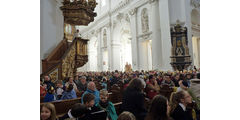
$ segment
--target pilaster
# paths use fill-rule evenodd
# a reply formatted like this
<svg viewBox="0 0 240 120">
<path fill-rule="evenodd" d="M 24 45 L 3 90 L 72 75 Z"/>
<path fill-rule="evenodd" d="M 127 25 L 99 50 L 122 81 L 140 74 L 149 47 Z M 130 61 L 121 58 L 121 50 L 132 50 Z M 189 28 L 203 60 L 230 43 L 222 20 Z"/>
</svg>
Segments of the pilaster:
<svg viewBox="0 0 240 120">
<path fill-rule="evenodd" d="M 162 56 L 162 47 L 160 26 L 159 7 L 158 0 L 149 0 L 151 5 L 151 13 L 150 17 L 152 32 L 153 32 L 152 35 L 152 65 L 153 63 L 152 67 L 155 71 L 155 69 L 159 69 L 161 68 Z"/>
<path fill-rule="evenodd" d="M 137 8 L 134 8 L 129 11 L 130 17 L 130 25 L 132 37 L 131 41 L 132 49 L 132 69 L 134 70 L 138 70 L 139 68 L 139 60 L 137 59 L 139 59 L 138 55 L 139 57 L 138 44 L 137 31 L 138 33 L 137 28 L 137 17 L 136 12 L 137 14 Z"/>
</svg>

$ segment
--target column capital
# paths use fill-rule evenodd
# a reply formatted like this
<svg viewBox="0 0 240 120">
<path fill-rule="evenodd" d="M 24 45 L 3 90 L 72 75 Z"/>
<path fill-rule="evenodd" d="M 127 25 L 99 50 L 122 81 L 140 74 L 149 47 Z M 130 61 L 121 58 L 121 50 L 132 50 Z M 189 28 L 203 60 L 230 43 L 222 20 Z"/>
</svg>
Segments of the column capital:
<svg viewBox="0 0 240 120">
<path fill-rule="evenodd" d="M 132 17 L 135 13 L 136 15 L 137 9 L 138 8 L 134 8 L 130 10 L 129 13 Z"/>
</svg>

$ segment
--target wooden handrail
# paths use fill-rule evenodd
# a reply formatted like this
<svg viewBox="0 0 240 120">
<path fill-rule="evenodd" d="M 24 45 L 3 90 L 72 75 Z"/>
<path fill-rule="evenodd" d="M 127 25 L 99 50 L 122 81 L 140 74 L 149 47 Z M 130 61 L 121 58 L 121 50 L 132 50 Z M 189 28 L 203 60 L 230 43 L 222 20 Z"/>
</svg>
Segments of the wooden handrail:
<svg viewBox="0 0 240 120">
<path fill-rule="evenodd" d="M 66 43 L 67 47 L 65 46 L 67 48 L 62 55 L 58 55 L 61 56 L 58 60 L 51 60 L 58 51 L 65 43 L 66 41 L 64 40 L 62 41 L 61 41 L 55 49 L 51 53 L 47 58 L 43 60 L 43 62 L 47 62 L 49 64 L 53 63 L 52 64 L 54 65 L 48 66 L 49 67 L 45 70 L 44 70 L 40 76 L 42 77 L 42 76 L 47 74 L 49 72 L 56 68 L 66 56 L 69 52 L 72 46 L 75 44 L 76 40 L 72 40 L 74 41 L 68 46 L 68 43 Z M 52 61 L 47 61 L 50 60 Z M 60 51 L 62 51 L 61 49 Z"/>
<path fill-rule="evenodd" d="M 61 41 L 56 47 L 57 48 L 53 48 L 55 49 L 47 56 L 45 60 L 48 61 L 52 60 L 53 58 L 54 60 L 54 55 L 55 57 L 58 52 L 59 52 L 60 48 L 65 47 L 66 47 L 67 50 L 68 44 L 67 46 L 67 41 L 65 39 Z"/>
</svg>

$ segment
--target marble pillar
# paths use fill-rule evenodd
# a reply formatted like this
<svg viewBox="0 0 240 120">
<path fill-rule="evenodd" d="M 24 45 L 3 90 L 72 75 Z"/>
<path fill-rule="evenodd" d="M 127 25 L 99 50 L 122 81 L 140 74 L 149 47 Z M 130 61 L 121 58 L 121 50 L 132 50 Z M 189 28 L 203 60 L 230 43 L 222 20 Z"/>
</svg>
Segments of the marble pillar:
<svg viewBox="0 0 240 120">
<path fill-rule="evenodd" d="M 134 70 L 138 70 L 139 68 L 138 54 L 139 54 L 138 48 L 138 44 L 137 33 L 138 32 L 137 29 L 137 17 L 136 12 L 137 14 L 137 8 L 135 8 L 129 11 L 130 16 L 131 14 L 130 19 L 130 25 L 132 38 L 131 39 L 132 55 L 132 69 Z"/>
<path fill-rule="evenodd" d="M 159 14 L 159 9 L 158 0 L 152 0 L 150 3 L 151 6 L 150 23 L 152 30 L 152 61 L 153 67 L 152 65 L 153 70 L 160 70 L 160 69 L 162 65 L 161 62 L 162 64 L 162 48 L 161 35 L 159 17 L 160 19 Z"/>
<path fill-rule="evenodd" d="M 170 64 L 171 60 L 170 58 L 171 54 L 171 42 L 170 27 L 169 10 L 168 5 L 169 7 L 168 3 L 168 0 L 159 0 L 158 5 L 159 3 L 159 14 L 161 34 L 162 48 L 161 52 L 162 51 L 163 51 L 162 54 L 162 60 L 161 64 L 160 69 L 166 71 L 168 70 L 172 70 L 172 68 Z"/>
</svg>

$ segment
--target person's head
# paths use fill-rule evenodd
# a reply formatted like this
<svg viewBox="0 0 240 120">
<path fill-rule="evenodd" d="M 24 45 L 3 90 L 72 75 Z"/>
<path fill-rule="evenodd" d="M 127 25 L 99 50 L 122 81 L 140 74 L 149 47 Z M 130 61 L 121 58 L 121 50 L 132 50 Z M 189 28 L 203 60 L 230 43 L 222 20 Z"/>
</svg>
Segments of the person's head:
<svg viewBox="0 0 240 120">
<path fill-rule="evenodd" d="M 168 82 L 172 81 L 171 80 L 170 75 L 169 74 L 165 74 L 164 77 L 164 79 Z"/>
<path fill-rule="evenodd" d="M 80 79 L 80 80 L 82 84 L 86 84 L 86 77 L 84 76 L 83 75 Z"/>
<path fill-rule="evenodd" d="M 79 79 L 77 74 L 75 77 L 75 80 L 78 80 Z"/>
<path fill-rule="evenodd" d="M 69 83 L 73 83 L 73 78 L 71 77 L 69 77 L 68 80 Z"/>
<path fill-rule="evenodd" d="M 192 76 L 189 72 L 186 76 L 186 79 L 191 79 L 192 77 Z"/>
<path fill-rule="evenodd" d="M 158 95 L 154 97 L 151 104 L 149 112 L 147 116 L 148 119 L 153 119 L 153 118 L 157 120 L 167 120 L 168 118 L 168 111 L 170 111 L 170 107 L 168 107 L 168 101 L 166 97 L 159 95 Z"/>
<path fill-rule="evenodd" d="M 176 74 L 175 77 L 176 80 L 179 80 L 180 79 L 180 75 L 178 74 Z"/>
<path fill-rule="evenodd" d="M 149 82 L 153 84 L 156 79 L 155 78 L 153 75 L 150 75 L 149 78 Z"/>
<path fill-rule="evenodd" d="M 94 82 L 90 81 L 92 82 L 89 82 L 87 88 L 93 91 L 97 90 L 96 89 L 96 86 Z"/>
<path fill-rule="evenodd" d="M 75 118 L 80 118 L 84 117 L 87 111 L 87 107 L 85 105 L 78 103 L 74 104 L 74 105 L 71 109 L 71 115 Z"/>
<path fill-rule="evenodd" d="M 114 75 L 116 77 L 118 77 L 119 76 L 118 72 L 115 72 Z"/>
<path fill-rule="evenodd" d="M 187 106 L 187 104 L 192 103 L 192 98 L 188 92 L 184 90 L 182 90 L 178 92 L 173 92 L 171 95 L 170 100 L 171 112 L 173 112 L 173 111 L 177 106 L 180 102 L 181 103 L 185 106 Z"/>
<path fill-rule="evenodd" d="M 40 114 L 41 120 L 56 120 L 56 113 L 55 106 L 51 103 L 43 103 L 40 108 L 40 112 L 42 112 Z"/>
<path fill-rule="evenodd" d="M 45 77 L 44 75 L 44 81 L 50 81 L 50 77 L 46 75 Z"/>
<path fill-rule="evenodd" d="M 109 94 L 108 96 L 108 91 L 104 89 L 100 90 L 100 101 L 104 103 L 106 103 L 108 100 Z"/>
<path fill-rule="evenodd" d="M 95 103 L 94 98 L 95 100 L 95 96 L 93 94 L 89 93 L 88 93 L 84 95 L 83 100 L 84 106 L 85 104 L 87 108 L 88 107 L 89 109 L 89 107 L 93 107 L 93 106 Z"/>
<path fill-rule="evenodd" d="M 62 80 L 58 80 L 57 82 L 56 80 L 56 85 L 57 87 L 61 87 L 62 85 Z"/>
<path fill-rule="evenodd" d="M 142 91 L 144 87 L 144 85 L 140 79 L 136 78 L 132 80 L 131 80 L 129 84 L 128 88 L 132 88 L 138 91 Z"/>
<path fill-rule="evenodd" d="M 65 91 L 70 92 L 73 90 L 73 86 L 74 85 L 70 84 L 67 86 L 67 90 Z"/>
<path fill-rule="evenodd" d="M 135 116 L 130 112 L 126 111 L 122 112 L 119 116 L 117 120 L 136 120 Z"/>
</svg>

